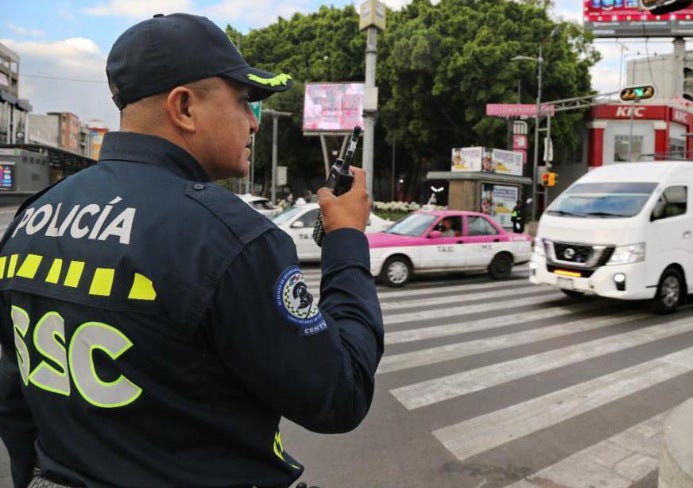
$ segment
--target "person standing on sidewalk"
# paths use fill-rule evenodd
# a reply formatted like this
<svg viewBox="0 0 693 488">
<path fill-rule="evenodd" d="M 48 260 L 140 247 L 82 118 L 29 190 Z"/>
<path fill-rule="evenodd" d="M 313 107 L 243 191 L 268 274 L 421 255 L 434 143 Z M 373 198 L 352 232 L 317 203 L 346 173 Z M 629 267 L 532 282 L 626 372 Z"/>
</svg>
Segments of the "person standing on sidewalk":
<svg viewBox="0 0 693 488">
<path fill-rule="evenodd" d="M 98 162 L 25 201 L 0 244 L 0 436 L 9 450 L 14 487 L 38 486 L 137 487 L 173 486 L 286 488 L 302 475 L 303 467 L 286 452 L 278 427 L 281 416 L 317 433 L 341 433 L 354 429 L 367 415 L 374 393 L 374 376 L 383 351 L 382 315 L 370 269 L 368 244 L 364 232 L 370 209 L 364 170 L 353 168 L 353 189 L 337 197 L 326 187 L 318 191 L 325 231 L 319 304 L 303 276 L 292 240 L 274 224 L 212 180 L 247 175 L 251 137 L 259 125 L 248 103 L 291 88 L 289 75 L 276 75 L 250 67 L 223 31 L 206 18 L 187 14 L 157 15 L 126 30 L 113 45 L 106 68 L 113 99 L 121 112 L 121 131 L 106 133 Z"/>
</svg>

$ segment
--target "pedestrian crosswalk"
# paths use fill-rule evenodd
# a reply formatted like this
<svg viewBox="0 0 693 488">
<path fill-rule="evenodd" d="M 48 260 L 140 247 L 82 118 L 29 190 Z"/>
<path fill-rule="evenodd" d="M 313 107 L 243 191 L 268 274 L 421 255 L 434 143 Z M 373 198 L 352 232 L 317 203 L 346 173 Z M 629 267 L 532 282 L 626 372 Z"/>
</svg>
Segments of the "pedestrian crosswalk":
<svg viewBox="0 0 693 488">
<path fill-rule="evenodd" d="M 483 470 L 461 469 L 469 477 L 455 486 L 530 488 L 545 487 L 578 488 L 655 487 L 662 444 L 662 428 L 668 412 L 693 394 L 693 308 L 683 307 L 672 316 L 653 315 L 644 302 L 616 302 L 594 297 L 570 298 L 556 290 L 529 284 L 526 267 L 515 268 L 511 281 L 494 281 L 474 276 L 448 281 L 420 281 L 401 289 L 378 288 L 385 324 L 385 352 L 375 380 L 407 415 L 428 426 L 428 432 L 461 467 L 488 466 L 496 462 L 515 467 L 505 476 L 486 476 Z M 318 288 L 319 270 L 304 272 L 313 290 Z"/>
</svg>

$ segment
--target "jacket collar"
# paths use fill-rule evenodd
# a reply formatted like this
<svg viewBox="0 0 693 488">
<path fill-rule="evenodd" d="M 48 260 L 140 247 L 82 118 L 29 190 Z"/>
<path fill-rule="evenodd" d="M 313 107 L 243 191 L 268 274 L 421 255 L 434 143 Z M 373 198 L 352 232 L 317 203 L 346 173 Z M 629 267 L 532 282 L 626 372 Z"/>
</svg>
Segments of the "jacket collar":
<svg viewBox="0 0 693 488">
<path fill-rule="evenodd" d="M 122 161 L 129 161 L 154 165 L 173 172 L 186 179 L 194 181 L 210 181 L 209 177 L 192 155 L 180 147 L 161 137 L 129 132 L 114 131 L 105 134 L 99 156 L 99 162 L 111 160 Z"/>
</svg>

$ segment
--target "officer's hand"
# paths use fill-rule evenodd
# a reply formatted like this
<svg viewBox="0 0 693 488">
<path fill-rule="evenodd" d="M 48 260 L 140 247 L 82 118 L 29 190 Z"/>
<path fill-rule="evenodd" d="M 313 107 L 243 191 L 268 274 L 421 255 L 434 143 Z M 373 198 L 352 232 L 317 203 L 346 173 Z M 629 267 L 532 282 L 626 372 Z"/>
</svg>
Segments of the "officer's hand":
<svg viewBox="0 0 693 488">
<path fill-rule="evenodd" d="M 364 232 L 369 218 L 371 203 L 367 192 L 365 170 L 355 167 L 349 167 L 354 179 L 351 189 L 337 198 L 328 187 L 323 187 L 318 190 L 319 204 L 321 209 L 324 229 L 326 233 L 342 228 L 352 228 Z"/>
</svg>

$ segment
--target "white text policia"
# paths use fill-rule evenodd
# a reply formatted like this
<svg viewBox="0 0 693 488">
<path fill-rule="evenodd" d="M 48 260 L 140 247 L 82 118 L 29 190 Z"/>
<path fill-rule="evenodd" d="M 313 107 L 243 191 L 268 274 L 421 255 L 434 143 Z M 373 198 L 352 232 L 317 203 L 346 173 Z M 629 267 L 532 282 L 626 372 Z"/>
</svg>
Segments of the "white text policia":
<svg viewBox="0 0 693 488">
<path fill-rule="evenodd" d="M 116 197 L 102 208 L 97 204 L 75 205 L 62 218 L 61 213 L 61 202 L 55 208 L 49 204 L 44 205 L 36 209 L 32 207 L 27 209 L 13 233 L 12 238 L 22 229 L 28 236 L 42 231 L 46 237 L 61 237 L 69 231 L 69 235 L 76 239 L 86 238 L 99 240 L 103 241 L 112 236 L 118 237 L 120 244 L 129 244 L 136 208 L 128 207 L 120 211 L 116 216 L 106 223 L 116 204 L 121 201 L 122 197 Z"/>
</svg>

